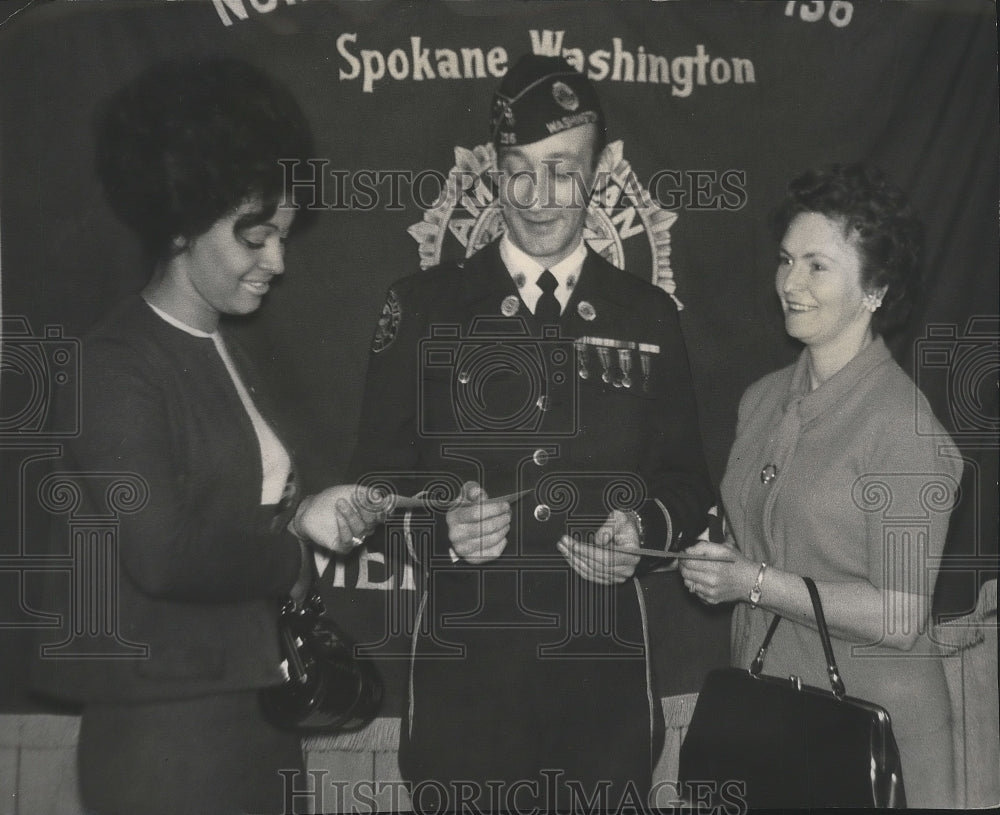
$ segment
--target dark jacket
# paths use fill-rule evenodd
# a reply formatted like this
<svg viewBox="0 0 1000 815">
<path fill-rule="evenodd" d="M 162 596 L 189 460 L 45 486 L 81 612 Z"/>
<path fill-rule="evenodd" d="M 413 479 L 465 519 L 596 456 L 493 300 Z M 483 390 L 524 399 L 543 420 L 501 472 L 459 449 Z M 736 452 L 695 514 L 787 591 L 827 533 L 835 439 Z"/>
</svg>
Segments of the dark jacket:
<svg viewBox="0 0 1000 815">
<path fill-rule="evenodd" d="M 64 613 L 59 635 L 50 634 L 35 674 L 37 689 L 69 699 L 118 701 L 180 698 L 213 692 L 263 687 L 280 681 L 276 624 L 278 603 L 295 582 L 300 568 L 300 548 L 286 526 L 294 501 L 278 510 L 259 506 L 262 476 L 259 446 L 250 420 L 211 338 L 195 337 L 163 321 L 137 296 L 122 303 L 83 340 L 80 402 L 60 409 L 79 409 L 81 433 L 68 442 L 49 487 L 65 483 L 75 499 L 61 504 L 43 495 L 57 519 L 54 554 L 73 557 L 73 568 L 48 575 L 48 609 Z M 236 353 L 232 353 L 256 402 L 252 374 Z"/>
<path fill-rule="evenodd" d="M 556 331 L 545 331 L 525 307 L 494 243 L 460 265 L 443 265 L 394 283 L 372 347 L 353 477 L 409 494 L 436 485 L 454 494 L 464 480 L 477 480 L 491 496 L 529 490 L 514 506 L 507 548 L 497 560 L 478 566 L 451 558 L 444 511 L 410 517 L 408 543 L 425 568 L 424 598 L 414 648 L 408 716 L 404 722 L 400 761 L 406 778 L 520 778 L 541 768 L 563 768 L 569 778 L 649 781 L 649 763 L 656 758 L 659 705 L 650 686 L 644 605 L 635 580 L 611 588 L 580 580 L 555 548 L 562 534 L 592 535 L 615 509 L 636 508 L 643 520 L 647 547 L 660 549 L 694 540 L 704 527 L 712 492 L 703 457 L 691 377 L 676 308 L 666 292 L 614 267 L 591 250 Z"/>
</svg>

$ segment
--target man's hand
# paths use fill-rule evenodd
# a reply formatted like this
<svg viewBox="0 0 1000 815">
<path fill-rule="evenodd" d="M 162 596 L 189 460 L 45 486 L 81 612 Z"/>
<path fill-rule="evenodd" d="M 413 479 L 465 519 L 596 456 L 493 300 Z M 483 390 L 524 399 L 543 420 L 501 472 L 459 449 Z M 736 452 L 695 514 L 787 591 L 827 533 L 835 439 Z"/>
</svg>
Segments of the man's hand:
<svg viewBox="0 0 1000 815">
<path fill-rule="evenodd" d="M 446 517 L 452 549 L 456 555 L 472 564 L 480 564 L 496 559 L 506 547 L 511 521 L 511 504 L 505 501 L 491 501 L 477 482 L 470 481 L 463 484 L 460 502 L 448 512 Z"/>
<path fill-rule="evenodd" d="M 593 544 L 585 543 L 564 535 L 556 546 L 576 573 L 588 581 L 606 585 L 621 583 L 632 577 L 640 559 L 639 531 L 632 515 L 615 509 L 596 534 Z"/>
</svg>

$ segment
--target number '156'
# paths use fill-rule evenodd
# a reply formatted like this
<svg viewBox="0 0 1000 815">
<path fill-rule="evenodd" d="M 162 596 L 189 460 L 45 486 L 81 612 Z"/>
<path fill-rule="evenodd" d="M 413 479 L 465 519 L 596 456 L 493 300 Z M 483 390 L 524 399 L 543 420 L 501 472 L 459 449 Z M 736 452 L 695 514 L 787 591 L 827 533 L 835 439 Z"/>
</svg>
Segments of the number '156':
<svg viewBox="0 0 1000 815">
<path fill-rule="evenodd" d="M 824 2 L 820 0 L 809 2 L 797 2 L 793 0 L 785 4 L 785 16 L 794 16 L 796 7 L 798 6 L 799 18 L 807 22 L 816 22 L 822 19 L 825 15 L 834 26 L 845 27 L 849 24 L 853 15 L 853 3 L 845 0 L 832 0 L 832 2 Z"/>
</svg>

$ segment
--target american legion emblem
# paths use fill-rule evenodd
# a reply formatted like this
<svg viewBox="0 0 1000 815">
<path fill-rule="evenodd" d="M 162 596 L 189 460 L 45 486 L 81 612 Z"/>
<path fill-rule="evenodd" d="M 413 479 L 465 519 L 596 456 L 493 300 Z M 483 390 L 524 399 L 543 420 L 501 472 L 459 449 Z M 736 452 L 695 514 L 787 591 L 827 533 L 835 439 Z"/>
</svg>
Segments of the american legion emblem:
<svg viewBox="0 0 1000 815">
<path fill-rule="evenodd" d="M 579 100 L 574 91 L 565 83 L 558 81 L 552 85 L 552 94 L 556 102 L 566 110 L 571 112 L 576 110 L 579 106 Z"/>
<path fill-rule="evenodd" d="M 595 186 L 590 202 L 584 229 L 584 237 L 589 246 L 614 265 L 626 271 L 650 269 L 653 283 L 670 294 L 679 309 L 683 307 L 675 293 L 676 287 L 670 263 L 670 228 L 678 217 L 676 212 L 663 208 L 639 181 L 630 164 L 623 156 L 623 142 L 619 140 L 608 144 L 599 160 Z M 471 149 L 455 147 L 455 161 L 436 200 L 424 213 L 422 221 L 409 226 L 408 233 L 418 242 L 421 269 L 426 269 L 445 261 L 458 261 L 469 257 L 501 235 L 505 227 L 495 188 L 497 168 L 496 153 L 492 144 L 481 144 Z M 562 104 L 572 103 L 567 97 Z"/>
</svg>

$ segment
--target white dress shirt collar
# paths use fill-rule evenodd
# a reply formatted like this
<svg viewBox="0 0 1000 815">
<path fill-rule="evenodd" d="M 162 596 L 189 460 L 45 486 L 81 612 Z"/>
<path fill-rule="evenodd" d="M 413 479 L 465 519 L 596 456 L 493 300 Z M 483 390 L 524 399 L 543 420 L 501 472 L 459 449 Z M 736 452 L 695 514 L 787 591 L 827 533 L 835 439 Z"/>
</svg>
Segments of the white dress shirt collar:
<svg viewBox="0 0 1000 815">
<path fill-rule="evenodd" d="M 499 251 L 503 262 L 518 288 L 519 296 L 533 314 L 542 292 L 536 282 L 545 267 L 513 243 L 505 232 L 500 242 Z M 564 310 L 574 288 L 578 282 L 586 256 L 586 247 L 582 237 L 579 244 L 567 257 L 548 268 L 558 282 L 554 295 Z"/>
</svg>

